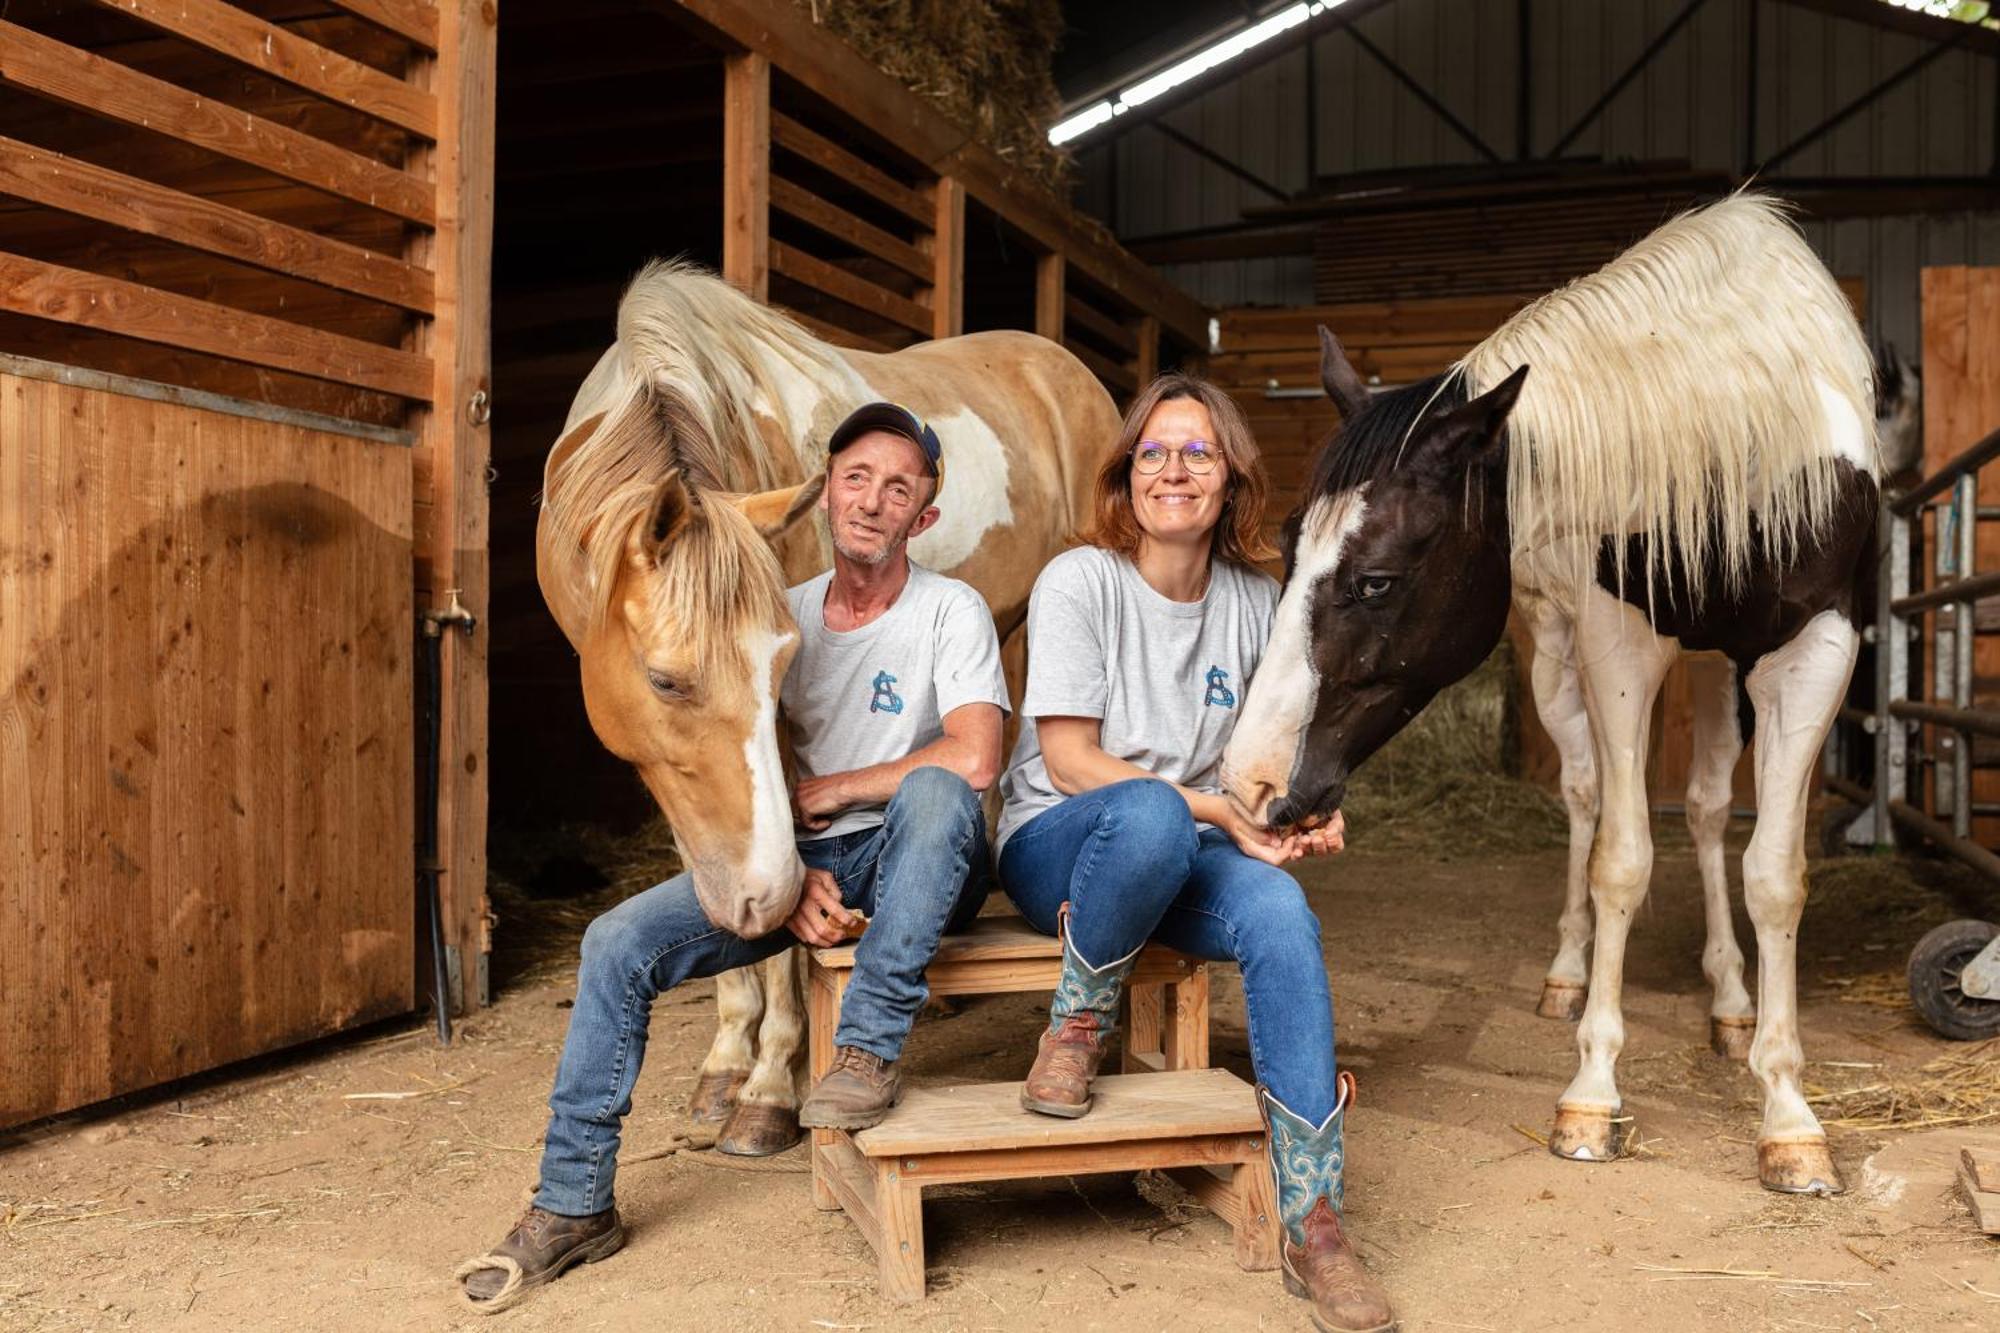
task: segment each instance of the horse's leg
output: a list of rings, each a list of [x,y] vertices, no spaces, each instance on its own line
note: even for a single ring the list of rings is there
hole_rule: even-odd
[[[794,946],[760,964],[764,996],[763,1019],[758,1031],[757,1060],[717,1145],[720,1151],[734,1155],[763,1156],[786,1150],[800,1139],[798,1082],[803,1062],[806,1027],[803,991],[803,950]]]
[[[763,982],[758,967],[745,967],[726,972],[716,976],[717,1030],[690,1098],[689,1117],[694,1123],[720,1125],[728,1120],[755,1063],[754,1033],[765,1007]]]
[[[1602,805],[1588,870],[1595,930],[1588,998],[1578,1034],[1581,1068],[1559,1101],[1549,1147],[1557,1156],[1599,1162],[1619,1156],[1624,1126],[1614,1067],[1624,1041],[1621,1000],[1624,953],[1633,917],[1647,890],[1653,858],[1645,769],[1653,700],[1678,647],[1673,639],[1658,636],[1639,611],[1593,587],[1577,623],[1578,658],[1602,786]]]
[[[1840,612],[1827,609],[1812,619],[1793,640],[1762,658],[1748,676],[1747,687],[1756,712],[1757,821],[1743,860],[1746,908],[1756,931],[1759,954],[1758,1021],[1749,1064],[1765,1087],[1764,1117],[1758,1143],[1759,1178],[1766,1188],[1787,1192],[1831,1193],[1843,1189],[1822,1128],[1801,1093],[1799,1076],[1803,1061],[1796,1006],[1796,939],[1806,895],[1804,838],[1810,773],[1848,685],[1860,638]]]
[[[1736,669],[1726,658],[1696,657],[1686,662],[1693,705],[1692,760],[1686,794],[1686,818],[1693,842],[1705,899],[1706,941],[1702,958],[1704,972],[1712,987],[1711,1042],[1716,1053],[1736,1060],[1748,1057],[1756,1013],[1743,981],[1743,956],[1736,939],[1730,907],[1723,841],[1733,800],[1733,774],[1743,748],[1737,716]]]
[[[1563,908],[1558,922],[1559,948],[1547,973],[1537,1013],[1543,1017],[1575,1021],[1583,1014],[1587,982],[1586,953],[1591,936],[1587,867],[1598,814],[1598,784],[1589,723],[1576,666],[1574,628],[1567,617],[1541,602],[1527,616],[1536,647],[1530,677],[1538,716],[1557,749],[1560,760],[1560,785],[1569,817],[1570,850]]]

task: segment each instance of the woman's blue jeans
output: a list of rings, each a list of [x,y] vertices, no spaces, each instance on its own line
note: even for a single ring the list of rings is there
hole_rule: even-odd
[[[594,920],[583,937],[577,993],[553,1090],[535,1203],[548,1211],[577,1217],[612,1207],[621,1128],[646,1050],[651,1007],[660,994],[683,982],[760,962],[800,943],[785,927],[750,941],[712,924],[700,909],[690,876],[682,874],[623,902]],[[962,778],[940,767],[921,767],[904,777],[879,826],[798,844],[805,865],[831,872],[845,905],[871,915],[843,1003],[835,1040],[894,1061],[929,992],[923,976],[943,934],[964,929],[977,914],[992,882],[984,819],[978,796]]]
[[[1068,930],[1074,946],[1093,967],[1124,957],[1150,938],[1203,959],[1234,962],[1241,968],[1254,1074],[1283,1105],[1313,1125],[1323,1122],[1336,1106],[1334,1019],[1318,924],[1297,881],[1286,871],[1245,855],[1218,829],[1198,830],[1184,798],[1166,782],[1135,778],[1074,796],[1034,817],[1007,839],[997,865],[1001,886],[1032,925],[1054,935],[1062,902],[1070,903]]]

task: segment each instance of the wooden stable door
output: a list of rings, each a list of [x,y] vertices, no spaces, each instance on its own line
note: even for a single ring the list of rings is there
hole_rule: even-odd
[[[144,386],[0,361],[0,1126],[22,1122],[413,1008],[412,455],[406,443],[138,396]]]

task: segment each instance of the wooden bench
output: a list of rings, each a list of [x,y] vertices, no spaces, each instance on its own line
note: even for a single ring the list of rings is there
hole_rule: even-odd
[[[1156,1169],[1180,1182],[1233,1229],[1238,1264],[1253,1271],[1278,1266],[1273,1190],[1254,1091],[1233,1073],[1207,1068],[1209,979],[1206,963],[1160,946],[1146,946],[1128,982],[1122,1074],[1099,1077],[1092,1112],[1074,1121],[1034,1115],[1019,1107],[1019,1081],[907,1089],[902,1102],[881,1125],[855,1133],[814,1130],[810,1147],[815,1205],[845,1210],[877,1252],[882,1296],[909,1302],[924,1296],[923,1188],[943,1184]],[[942,942],[925,977],[934,996],[1053,991],[1061,972],[1061,945],[1015,917],[988,917]],[[811,951],[808,969],[810,1069],[815,1081],[831,1067],[840,1003],[854,965],[854,946]],[[1033,1048],[1023,1043],[1023,1076]]]

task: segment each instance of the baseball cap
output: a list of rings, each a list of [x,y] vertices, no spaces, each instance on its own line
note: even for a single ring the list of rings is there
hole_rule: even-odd
[[[923,452],[931,473],[941,489],[943,469],[940,441],[934,430],[911,410],[897,403],[883,401],[866,404],[855,410],[836,427],[829,439],[828,456],[838,453],[860,436],[871,431],[886,431],[910,440]]]

